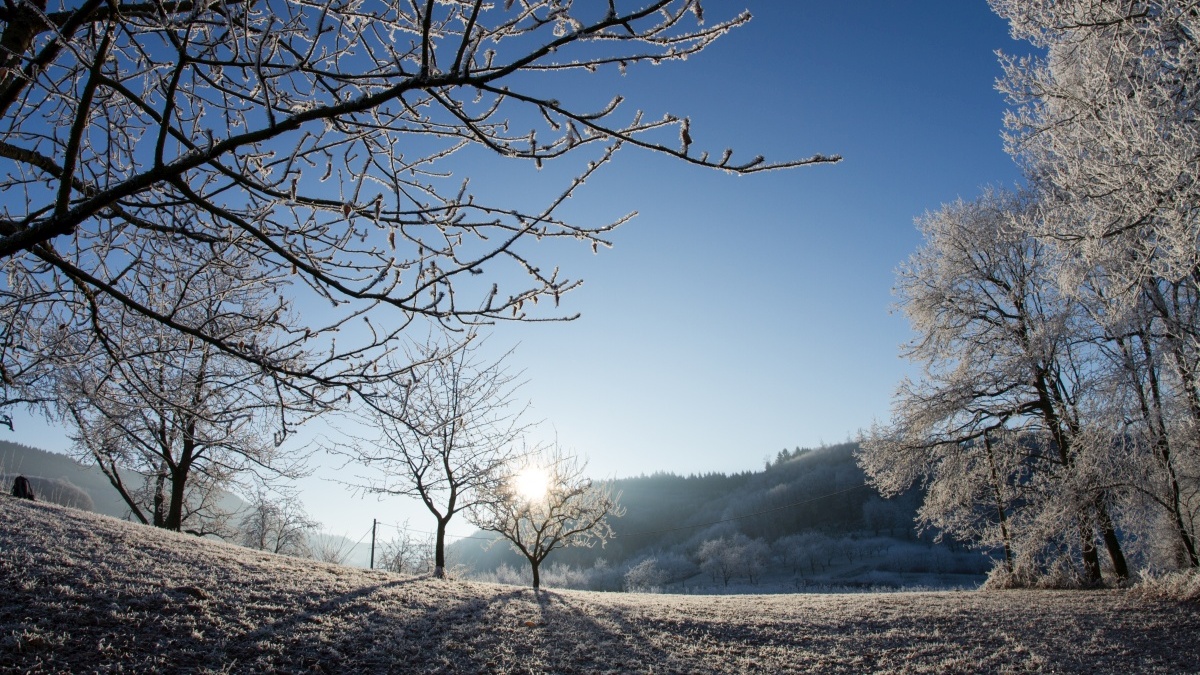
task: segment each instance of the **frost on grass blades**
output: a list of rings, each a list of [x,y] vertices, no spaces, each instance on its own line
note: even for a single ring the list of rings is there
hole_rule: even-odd
[[[199,672],[517,672],[585,672],[607,674],[648,671],[702,673],[976,672],[1173,673],[1194,671],[1199,655],[1200,605],[1142,597],[1131,591],[1105,590],[1086,594],[1034,591],[710,597],[598,593],[525,589],[349,568],[265,553],[49,505],[0,497],[0,665],[0,670],[17,672],[164,671],[187,667]]]

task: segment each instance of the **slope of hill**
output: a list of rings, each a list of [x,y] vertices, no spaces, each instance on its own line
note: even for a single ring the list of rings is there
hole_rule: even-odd
[[[665,473],[615,480],[626,514],[612,522],[616,536],[602,547],[567,549],[554,552],[547,562],[547,585],[595,590],[622,590],[624,574],[641,562],[653,558],[666,590],[679,592],[688,590],[745,592],[788,591],[815,586],[974,587],[983,582],[992,561],[982,552],[916,534],[914,522],[921,495],[916,491],[885,501],[867,484],[854,459],[855,442],[782,452],[760,472],[682,476]],[[507,579],[526,572],[528,565],[503,543],[486,548],[476,540],[462,540],[451,545],[452,558],[482,578]],[[753,570],[741,565],[731,578],[719,579],[703,571],[698,552],[705,541],[743,536],[762,545]]]
[[[0,440],[0,472],[6,477],[18,474],[50,480],[62,480],[82,490],[94,502],[91,510],[115,517],[122,517],[129,511],[121,498],[98,467],[83,465],[70,456]],[[5,480],[4,486],[11,489],[11,480]]]
[[[0,475],[4,485],[11,489],[11,476],[22,474],[49,488],[38,491],[39,499],[69,506],[78,507],[119,518],[129,517],[130,510],[99,467],[94,464],[84,464],[67,455],[0,440]],[[223,491],[217,504],[221,510],[232,513],[244,512],[248,504],[234,493]],[[137,474],[123,472],[122,477],[128,485],[138,485],[141,479]],[[65,482],[66,486],[55,494],[57,485]],[[82,499],[73,494],[78,491],[83,492]],[[87,505],[89,499],[93,504]]]
[[[191,672],[382,672],[472,673],[489,672],[687,673],[764,672],[995,672],[1164,673],[1193,671],[1200,660],[1200,605],[1149,600],[1129,591],[1063,592],[975,592],[719,597],[558,592],[396,575],[271,555],[52,505],[0,497],[0,670],[8,672],[156,671]]]

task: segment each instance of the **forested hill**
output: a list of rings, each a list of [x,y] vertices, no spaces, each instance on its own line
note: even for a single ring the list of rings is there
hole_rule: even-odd
[[[13,476],[23,475],[31,480],[40,499],[97,512],[120,518],[127,514],[127,508],[102,472],[95,465],[87,466],[67,455],[0,440],[0,485],[6,494],[11,489]]]
[[[736,532],[771,542],[782,537],[806,531],[816,531],[835,536],[854,532],[910,536],[918,500],[910,498],[884,502],[865,482],[865,477],[852,458],[858,444],[848,443],[818,448],[783,451],[763,471],[730,475],[720,474],[691,475],[660,474],[617,480],[627,514],[614,522],[618,536],[605,553],[618,560],[648,548],[667,548],[698,543],[706,539]]]
[[[130,513],[128,507],[96,463],[85,464],[68,455],[0,440],[0,486],[6,495],[10,490],[15,476],[23,475],[30,479],[40,500],[96,512],[118,518],[128,518]],[[221,509],[234,513],[240,512],[247,506],[241,498],[229,491],[222,491],[219,503]],[[142,476],[122,470],[123,480],[132,485],[140,484]]]
[[[617,536],[602,548],[560,550],[552,554],[551,561],[582,569],[592,566],[601,558],[618,570],[646,557],[695,560],[697,548],[707,540],[743,535],[783,551],[776,543],[802,535],[828,549],[831,542],[873,539],[910,542],[928,552],[934,548],[928,541],[918,543],[913,523],[920,496],[915,492],[885,501],[865,483],[865,477],[854,461],[856,442],[782,452],[761,471],[729,475],[717,473],[683,476],[665,473],[615,480],[626,514],[613,522]],[[453,546],[457,560],[478,572],[506,564],[520,570],[523,562],[501,544],[485,549],[473,540],[464,540]],[[805,543],[810,551],[817,545]]]

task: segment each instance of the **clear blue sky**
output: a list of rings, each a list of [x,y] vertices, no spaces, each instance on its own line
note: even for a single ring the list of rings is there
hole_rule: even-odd
[[[984,184],[1013,184],[1019,176],[999,137],[1004,102],[993,86],[1000,73],[994,51],[1025,52],[983,0],[882,0],[851,2],[712,0],[705,5],[708,20],[724,19],[748,6],[755,20],[683,63],[633,69],[623,78],[564,78],[575,94],[605,100],[617,92],[653,118],[668,112],[691,117],[695,149],[718,153],[730,145],[746,158],[761,153],[776,159],[840,153],[843,163],[738,178],[627,149],[569,205],[578,216],[604,221],[635,210],[641,215],[613,235],[615,247],[596,255],[566,246],[559,262],[569,276],[585,278],[585,286],[564,298],[564,308],[583,317],[571,323],[500,326],[490,342],[498,348],[520,343],[511,366],[524,372],[533,413],[564,446],[588,457],[596,476],[621,477],[660,470],[680,473],[755,470],[780,449],[844,441],[888,413],[889,399],[900,378],[912,369],[898,357],[898,346],[910,337],[904,317],[891,313],[894,270],[919,244],[913,218],[948,201],[975,196]],[[374,517],[421,526],[426,518],[416,505],[348,498],[341,486],[313,478],[304,483],[306,504],[317,519],[356,538]],[[540,172],[515,166],[499,175],[470,174],[479,165],[461,167],[482,189],[535,198],[564,185],[565,175],[552,163]],[[13,440],[51,449],[66,449],[65,434],[20,419]]]
[[[843,163],[744,177],[705,171],[629,150],[575,201],[580,213],[638,211],[640,217],[614,235],[615,249],[570,260],[567,269],[585,277],[586,285],[566,302],[584,316],[569,325],[504,327],[497,336],[521,344],[516,358],[530,380],[525,392],[565,445],[588,455],[597,474],[622,476],[659,470],[682,472],[754,470],[781,448],[840,442],[888,413],[890,394],[909,367],[898,356],[898,346],[910,337],[904,317],[890,313],[895,268],[920,244],[912,218],[959,197],[972,198],[985,183],[1014,183],[1019,174],[1001,145],[1003,98],[993,89],[1000,72],[994,50],[1022,50],[984,1],[945,0],[913,2],[749,2],[755,20],[688,62],[631,72],[622,83],[629,101],[655,117],[664,112],[690,115],[697,147],[718,153],[729,144],[748,157],[760,152],[774,158],[841,153]],[[734,14],[743,4],[727,0],[706,7],[711,18]]]

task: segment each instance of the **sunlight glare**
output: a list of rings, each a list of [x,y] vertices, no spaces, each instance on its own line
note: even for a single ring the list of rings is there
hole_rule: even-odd
[[[514,486],[517,493],[521,498],[529,502],[535,502],[543,500],[548,490],[549,477],[545,469],[535,466],[527,466],[514,476]]]

